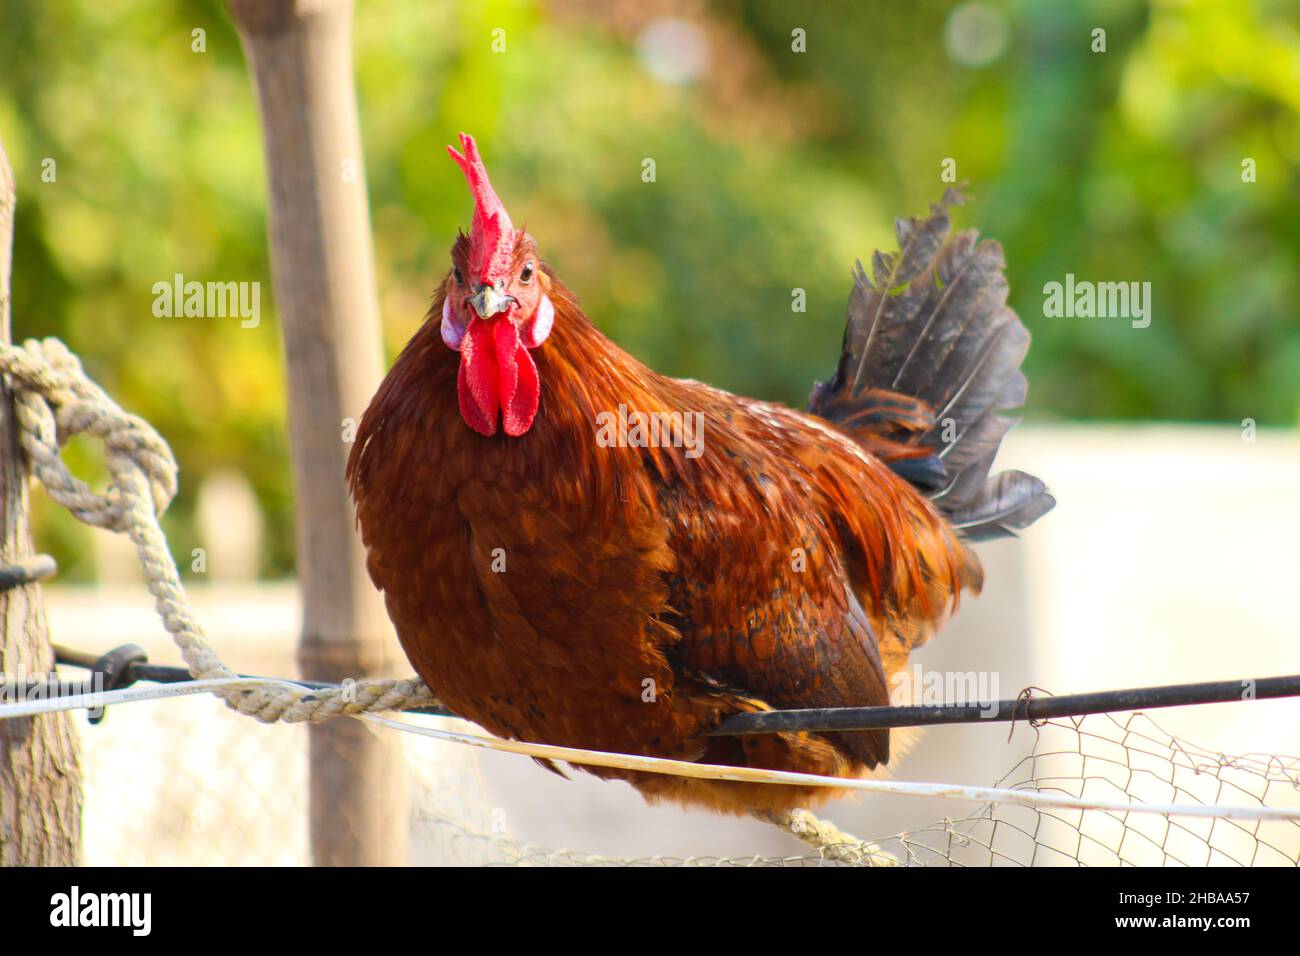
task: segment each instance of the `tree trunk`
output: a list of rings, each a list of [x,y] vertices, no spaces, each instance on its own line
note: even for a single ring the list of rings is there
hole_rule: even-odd
[[[69,713],[0,720],[0,866],[75,865],[79,859],[82,801],[81,778],[76,737]],[[27,584],[0,593],[0,680],[19,680],[54,669],[39,584]],[[0,562],[7,563],[33,555],[28,519],[27,475],[22,462],[11,394],[0,382]],[[12,171],[0,145],[0,341],[11,341],[10,295],[11,258],[15,205]]]
[[[305,678],[332,681],[392,675],[399,667],[382,602],[368,579],[343,476],[351,430],[378,384],[383,365],[367,203],[351,63],[351,3],[346,0],[230,0],[229,4],[255,78],[262,122],[269,189],[269,226],[274,287],[286,355],[297,532],[297,568],[305,611],[298,658]],[[399,742],[357,721],[339,719],[310,729],[310,837],[317,865],[395,865],[406,861],[408,819],[405,771]]]

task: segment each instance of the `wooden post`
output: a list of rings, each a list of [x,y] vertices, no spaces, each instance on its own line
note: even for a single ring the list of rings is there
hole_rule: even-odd
[[[274,290],[286,354],[297,531],[297,566],[304,608],[299,660],[304,678],[330,680],[392,675],[407,668],[399,661],[380,597],[369,582],[343,477],[350,433],[345,422],[357,420],[381,379],[382,353],[365,182],[352,71],[350,0],[227,0],[257,86],[269,187],[269,226]],[[392,735],[380,736],[360,721],[338,719],[310,729],[310,836],[316,865],[392,865],[406,862],[408,825],[405,767],[398,742]]]
[[[79,862],[82,797],[77,741],[69,714],[58,714],[0,721],[0,866],[75,865]],[[13,680],[49,672],[54,663],[38,584],[31,584],[0,592],[0,673]],[[0,382],[0,562],[7,563],[33,555],[28,519],[27,475],[22,463],[12,402],[8,389]],[[0,341],[11,341],[10,288],[12,243],[16,199],[11,168],[0,144]]]

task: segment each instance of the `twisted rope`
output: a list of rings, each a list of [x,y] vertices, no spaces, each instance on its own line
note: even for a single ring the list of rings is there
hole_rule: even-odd
[[[756,811],[751,815],[774,826],[817,850],[825,861],[872,867],[893,867],[902,865],[898,859],[882,848],[843,831],[829,821],[821,819],[805,809],[797,809],[789,811]]]
[[[0,368],[11,384],[21,444],[33,471],[51,497],[87,525],[127,534],[135,545],[139,563],[159,615],[194,679],[233,678],[238,676],[220,660],[191,612],[180,577],[158,521],[177,492],[177,465],[168,445],[144,419],[125,412],[85,374],[78,359],[57,338],[25,341],[21,347],[0,344]],[[339,715],[437,705],[436,699],[419,679],[391,680],[365,679],[340,688],[314,689],[269,685],[214,690],[232,709],[265,722],[318,722]],[[68,472],[59,449],[73,435],[85,433],[102,441],[111,483],[102,495]]]

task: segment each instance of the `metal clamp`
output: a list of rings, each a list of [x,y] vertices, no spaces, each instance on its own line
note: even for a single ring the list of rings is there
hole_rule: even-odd
[[[91,672],[84,686],[95,692],[105,692],[129,687],[142,678],[137,669],[148,663],[147,651],[138,644],[124,644],[98,657],[58,645],[54,646],[56,663],[84,668]],[[100,707],[89,711],[88,718],[91,724],[101,723],[107,709]]]
[[[12,562],[0,564],[0,592],[6,591],[51,577],[57,572],[57,564],[51,556],[42,554],[25,558]]]

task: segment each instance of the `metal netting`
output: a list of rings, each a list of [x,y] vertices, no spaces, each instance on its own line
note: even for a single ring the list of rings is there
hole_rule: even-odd
[[[85,862],[102,865],[188,864],[297,865],[308,863],[306,728],[257,724],[203,697],[112,708],[104,725],[86,728],[83,752],[86,775]],[[1300,864],[1300,821],[1203,818],[1109,810],[989,804],[947,817],[943,810],[968,804],[910,797],[925,825],[890,835],[858,834],[903,866],[1189,865],[1266,866]],[[1083,800],[1188,806],[1300,808],[1300,758],[1268,754],[1224,755],[1169,734],[1147,714],[1058,719],[1024,730],[1034,735],[1032,750],[995,783],[1000,788],[1072,795]],[[791,841],[791,854],[616,856],[535,843],[493,825],[491,809],[485,812],[467,753],[453,745],[405,734],[410,804],[411,862],[522,866],[781,866],[856,865],[862,848],[840,847],[813,853]],[[448,761],[461,761],[449,775]]]
[[[1300,821],[1199,818],[1093,809],[1066,809],[987,804],[967,816],[940,819],[927,827],[868,840],[872,847],[910,866],[1164,866],[1300,866]],[[1300,807],[1300,758],[1265,754],[1232,756],[1207,750],[1166,733],[1148,714],[1100,715],[1048,722],[1035,728],[1035,748],[995,784],[1017,790],[1064,793],[1081,799],[1209,806]],[[489,854],[498,866],[773,866],[856,865],[856,848],[836,846],[833,859],[826,853],[783,856],[617,858],[514,841],[472,827],[434,808],[425,808],[420,819]]]

